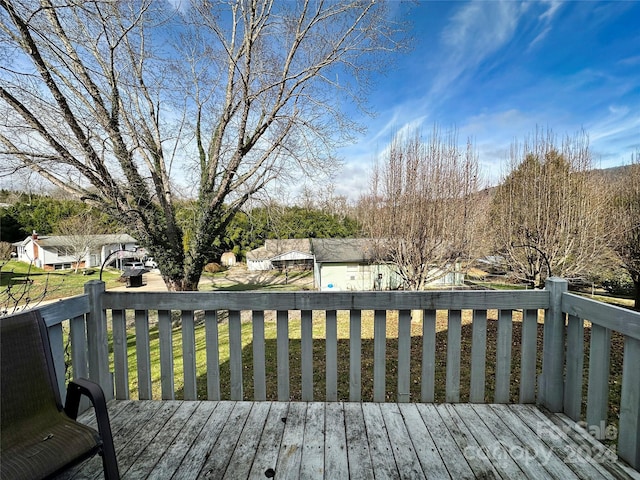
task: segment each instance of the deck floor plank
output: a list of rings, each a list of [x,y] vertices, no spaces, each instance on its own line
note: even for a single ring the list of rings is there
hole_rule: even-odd
[[[432,437],[451,477],[457,479],[475,479],[473,471],[465,459],[463,454],[440,414],[435,405],[431,404],[416,404],[419,411],[428,430],[432,433]]]
[[[561,425],[557,425],[537,408],[526,405],[514,405],[510,407],[520,418],[525,423],[551,448],[560,459],[564,463],[575,472],[579,478],[591,478],[595,479],[612,478],[604,463],[595,461],[589,456],[585,456],[582,447],[579,443],[572,442],[566,432]]]
[[[275,469],[278,480],[283,479],[298,479],[299,475],[302,455],[302,441],[304,437],[304,432],[306,416],[306,410],[307,404],[303,402],[294,402],[289,405],[288,413],[284,419],[285,426],[279,451],[277,465]]]
[[[325,447],[325,435],[323,435],[325,427],[325,407],[324,403],[314,402],[307,405],[306,414],[300,473],[300,478],[323,478],[325,469],[324,455]]]
[[[180,468],[176,470],[172,478],[176,480],[187,480],[197,478],[198,474],[207,458],[211,455],[215,443],[227,421],[236,402],[220,402],[203,427],[200,433],[180,464]]]
[[[457,414],[453,412],[453,405],[449,404],[439,404],[434,406],[446,425],[459,448],[462,456],[466,461],[473,472],[476,478],[491,479],[499,479],[501,478],[491,461],[487,456],[482,454],[468,455],[469,451],[481,452],[479,445],[467,427]]]
[[[147,402],[135,401],[128,401],[122,407],[118,414],[110,417],[110,421],[115,428],[112,427],[112,434],[115,448],[120,470],[123,471],[127,460],[127,447],[131,441],[133,443],[148,421],[152,419],[162,409],[162,402],[153,402],[149,405]],[[94,456],[86,462],[80,466],[73,479],[84,480],[94,478],[101,478],[102,461],[98,456]]]
[[[495,419],[494,424],[504,423],[509,430],[502,429],[496,432],[503,442],[508,444],[513,455],[525,473],[531,478],[535,478],[534,474],[539,472],[545,474],[540,476],[541,480],[545,478],[552,478],[560,480],[574,480],[578,478],[574,472],[555,455],[554,451],[547,446],[528,428],[523,428],[521,420],[505,405],[496,405],[494,409],[483,410],[483,418],[485,422],[489,419]]]
[[[283,419],[287,418],[289,403],[281,402],[273,402],[267,416],[261,439],[256,452],[249,476],[249,478],[268,478],[265,473],[270,469],[275,472],[276,467],[285,425]]]
[[[358,402],[344,402],[344,407],[346,434],[348,454],[349,470],[349,475],[352,480],[373,480],[374,478],[372,462],[368,443],[362,440],[367,438],[367,433],[362,410],[362,405]]]
[[[167,401],[161,403],[160,407],[148,421],[141,425],[136,435],[131,437],[124,447],[117,452],[117,456],[121,475],[126,473],[137,461],[141,453],[164,428],[181,404],[179,401]]]
[[[393,454],[385,424],[379,404],[373,403],[363,403],[362,408],[367,434],[367,438],[371,454],[372,464],[376,479],[391,479],[397,477],[397,468]]]
[[[141,405],[140,402],[132,401],[119,401],[110,403],[109,411],[109,415],[111,423],[112,433],[115,440],[119,425],[123,425],[127,422],[114,421],[122,413],[123,417],[129,415],[126,411],[132,411],[140,414]],[[79,479],[86,478],[90,472],[96,471],[101,465],[101,459],[94,457],[69,469],[57,476],[55,480],[62,480]],[[97,430],[97,424],[93,409],[90,409],[81,416],[80,420],[85,424]]]
[[[266,419],[272,402],[256,402],[252,406],[244,427],[232,455],[223,478],[234,480],[238,478],[247,478],[251,469],[258,445],[263,432]]]
[[[399,479],[404,478],[520,478],[531,479],[564,478],[576,480],[640,479],[639,473],[615,461],[597,463],[597,458],[585,460],[580,451],[589,445],[597,453],[599,447],[586,432],[578,430],[566,417],[550,414],[530,405],[351,403],[329,402],[139,401],[114,401],[108,405],[122,479],[187,479],[226,478],[230,479],[303,478]],[[102,478],[102,464],[98,456],[58,476],[55,480]],[[85,423],[96,422],[89,411],[79,419]],[[475,458],[469,452],[484,453]]]
[[[528,427],[536,432],[544,443],[555,452],[555,454],[581,478],[588,474],[586,478],[601,479],[607,478],[606,470],[601,465],[595,464],[586,459],[584,463],[580,465],[572,460],[579,457],[579,447],[568,443],[568,437],[551,423],[544,415],[538,416],[534,409],[527,407],[521,409],[515,408],[511,408]]]
[[[174,474],[200,434],[203,428],[213,413],[220,405],[216,402],[197,402],[197,407],[191,416],[180,429],[178,434],[154,467],[149,473],[148,479],[162,480],[171,478]]]
[[[400,410],[397,403],[389,403],[386,408],[381,409],[384,421],[386,426],[396,465],[403,465],[403,468],[399,469],[400,479],[422,479],[426,478],[419,461]]]
[[[166,423],[157,433],[140,453],[127,471],[123,474],[123,480],[130,479],[135,479],[148,477],[149,473],[155,466],[158,462],[160,458],[166,457],[167,448],[169,447],[179,433],[181,429],[192,416],[198,404],[193,402],[181,402],[178,406]]]
[[[508,445],[498,439],[494,433],[483,421],[476,413],[471,404],[459,404],[455,406],[455,414],[459,416],[476,440],[476,445],[465,453],[468,455],[474,455],[481,454],[486,456],[492,463],[500,476],[505,479],[522,477],[523,473],[520,468],[507,452]]]
[[[446,479],[451,477],[429,431],[426,426],[415,404],[411,403],[407,403],[398,405],[402,414],[410,437],[423,470],[428,478]]]
[[[209,479],[219,479],[223,477],[227,469],[229,462],[238,446],[240,438],[251,412],[253,404],[252,402],[238,401],[235,405],[216,441],[213,447],[212,453],[208,455],[206,461],[200,470],[198,478]]]
[[[328,474],[328,478],[348,478],[349,474],[345,426],[345,420],[342,402],[330,402],[326,404],[325,427],[325,470]]]
[[[482,408],[482,420],[493,433],[502,447],[504,454],[509,455],[518,465],[526,477],[535,480],[544,480],[549,478],[553,478],[540,462],[540,460],[524,441],[518,439],[495,411],[490,408]]]

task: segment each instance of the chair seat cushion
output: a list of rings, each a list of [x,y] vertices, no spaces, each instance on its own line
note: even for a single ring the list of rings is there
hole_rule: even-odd
[[[89,427],[72,420],[60,412],[60,419],[56,422],[47,426],[29,439],[8,445],[4,441],[0,457],[0,479],[29,480],[46,478],[60,469],[81,459],[86,458],[97,452],[100,441],[96,431]]]

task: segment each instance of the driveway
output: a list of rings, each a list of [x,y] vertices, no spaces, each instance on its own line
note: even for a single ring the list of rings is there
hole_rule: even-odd
[[[123,291],[125,290],[134,292],[135,291],[167,291],[166,286],[160,274],[159,270],[155,269],[143,274],[143,285],[139,287],[129,287],[124,285],[110,289],[112,291]]]

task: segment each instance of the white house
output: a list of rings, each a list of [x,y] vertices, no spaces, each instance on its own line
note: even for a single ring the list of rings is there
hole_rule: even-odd
[[[84,247],[78,246],[81,242],[69,236],[40,236],[35,232],[23,241],[12,244],[16,247],[17,259],[24,262],[33,263],[36,267],[48,270],[68,269],[75,268],[77,262],[81,268],[100,267],[107,257],[118,250],[128,250],[132,253],[122,252],[112,257],[115,262],[119,258],[136,257],[135,251],[137,242],[134,238],[127,234],[84,235]]]
[[[401,281],[390,264],[375,261],[374,241],[367,239],[360,238],[358,239],[312,239],[312,245],[314,256],[314,279],[315,287],[321,291],[361,291],[397,289]]]
[[[402,280],[391,263],[379,260],[375,254],[376,246],[374,240],[359,238],[361,239],[312,239],[312,247],[315,260],[314,265],[314,279],[315,287],[321,291],[340,291],[395,290],[401,286]],[[464,281],[463,273],[455,271],[444,275],[429,285],[434,287],[456,285],[462,285]]]
[[[267,239],[264,246],[258,248],[250,251],[246,256],[248,271],[262,271],[274,269],[283,269],[287,268],[302,269],[311,269],[313,266],[313,256],[311,250],[311,243],[309,239],[284,239],[280,240],[272,239]]]

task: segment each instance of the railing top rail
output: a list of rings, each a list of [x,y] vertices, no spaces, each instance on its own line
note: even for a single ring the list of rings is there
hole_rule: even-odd
[[[635,339],[640,340],[640,312],[637,312],[613,305],[607,304],[571,293],[563,293],[562,309],[564,312],[578,317]]]
[[[103,297],[103,308],[108,309],[171,310],[364,310],[402,310],[423,309],[427,310],[474,309],[546,309],[549,305],[549,292],[541,290],[535,291],[513,290],[515,291],[432,291],[410,292],[405,291],[361,292],[165,292],[106,292]]]
[[[80,295],[63,299],[35,307],[40,311],[45,323],[48,327],[58,324],[66,320],[80,316],[90,312],[89,297],[87,294]]]

